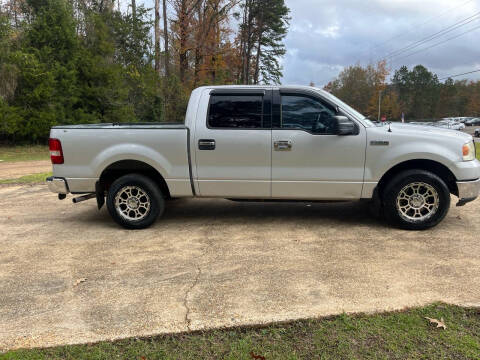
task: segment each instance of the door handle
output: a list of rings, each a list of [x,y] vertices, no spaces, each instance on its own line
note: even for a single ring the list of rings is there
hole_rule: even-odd
[[[198,146],[199,150],[215,150],[216,146],[216,143],[214,139],[200,139],[198,142]]]
[[[292,148],[292,141],[288,140],[283,140],[281,141],[275,141],[274,144],[274,150],[277,151],[290,151]]]

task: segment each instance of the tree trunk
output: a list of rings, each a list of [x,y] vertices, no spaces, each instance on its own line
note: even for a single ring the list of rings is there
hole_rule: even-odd
[[[179,41],[180,45],[179,54],[179,64],[180,82],[185,83],[186,73],[188,69],[187,46],[188,26],[187,6],[186,0],[181,0],[181,6],[179,20]]]
[[[160,19],[159,0],[155,0],[155,21],[154,26],[155,56],[155,71],[160,74],[160,26],[159,28]]]
[[[251,12],[253,11],[254,1],[250,0],[247,0],[248,13],[247,16],[247,26],[246,43],[245,66],[245,84],[249,85],[251,82],[251,67],[252,51],[254,46],[253,41],[254,43],[254,18],[255,14]]]
[[[246,0],[245,5],[243,17],[243,27],[241,37],[241,52],[242,60],[241,79],[240,79],[242,84],[246,84],[247,80],[247,49],[248,35],[249,27],[248,29],[249,6],[249,2],[250,1]]]
[[[15,23],[15,27],[17,30],[18,26],[17,9],[17,5],[16,0],[14,0],[13,3],[14,19]]]
[[[198,2],[197,7],[197,23],[196,36],[194,68],[194,87],[196,87],[199,82],[200,69],[202,58],[201,50],[203,43],[203,36],[206,36],[203,34],[204,28],[204,15],[202,12],[202,6],[201,2]]]
[[[136,2],[135,0],[131,0],[132,13],[132,17],[135,24],[136,21]]]
[[[249,26],[248,36],[247,41],[246,62],[246,71],[245,69],[246,75],[246,80],[245,84],[248,85],[250,84],[251,61],[252,51],[252,35],[251,26]]]
[[[164,37],[164,42],[165,50],[164,48],[165,54],[165,74],[168,78],[170,74],[170,70],[169,47],[169,42],[167,16],[167,11],[166,0],[163,0],[163,7]]]
[[[259,81],[259,68],[261,53],[261,35],[260,33],[257,47],[256,60],[254,76],[254,84],[257,85],[258,85]]]

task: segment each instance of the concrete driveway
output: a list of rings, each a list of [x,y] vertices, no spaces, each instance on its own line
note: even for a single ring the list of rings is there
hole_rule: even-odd
[[[164,219],[148,230],[126,231],[113,224],[104,208],[98,213],[94,200],[75,205],[69,200],[60,201],[43,186],[0,186],[0,349],[65,344],[227,326],[262,323],[351,312],[382,311],[429,303],[438,300],[463,305],[480,306],[480,200],[459,209],[453,206],[446,220],[435,229],[423,232],[409,232],[389,228],[371,219],[365,206],[359,203],[332,204],[236,203],[225,200],[182,200],[170,203]]]

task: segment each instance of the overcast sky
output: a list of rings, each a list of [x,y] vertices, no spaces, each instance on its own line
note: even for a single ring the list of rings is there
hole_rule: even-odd
[[[283,61],[284,67],[283,84],[308,84],[311,80],[318,86],[323,86],[335,77],[344,67],[357,63],[364,64],[377,61],[392,52],[397,51],[470,17],[473,21],[441,36],[402,53],[388,62],[390,68],[396,70],[402,65],[413,66],[421,63],[442,77],[480,69],[480,15],[473,17],[480,12],[480,0],[295,0],[285,0],[291,11],[291,22],[289,34],[286,39],[287,53]],[[424,49],[474,28],[478,28],[458,38],[424,51]],[[465,76],[462,78],[480,79],[480,73]],[[419,53],[408,56],[415,51]]]
[[[480,69],[480,0],[285,0],[291,11],[290,29],[286,39],[287,54],[283,60],[284,71],[283,84],[294,84],[307,85],[312,81],[318,86],[322,86],[333,80],[344,67],[358,63],[365,65],[371,62],[375,63],[396,50],[398,57],[389,59],[388,65],[393,71],[403,65],[411,67],[421,63],[437,74],[439,78]],[[443,35],[420,44],[415,43],[443,30],[447,29]],[[424,49],[475,28],[477,29],[457,38],[426,50]],[[458,78],[480,79],[480,72]],[[144,0],[146,7],[153,7],[153,0]],[[126,5],[130,1],[119,0]],[[416,47],[403,49],[411,45]]]

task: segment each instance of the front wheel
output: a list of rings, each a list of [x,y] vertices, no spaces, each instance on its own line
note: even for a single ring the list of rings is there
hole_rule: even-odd
[[[448,188],[444,181],[436,175],[427,171],[421,170],[409,170],[399,174],[392,180],[387,185],[384,192],[384,213],[387,220],[392,224],[404,229],[415,230],[422,230],[430,228],[438,224],[446,215],[450,206],[450,193]]]
[[[110,214],[117,223],[128,229],[143,229],[149,226],[163,213],[165,205],[165,201],[157,185],[149,178],[140,174],[128,174],[117,179],[111,186],[107,195],[107,207]]]

